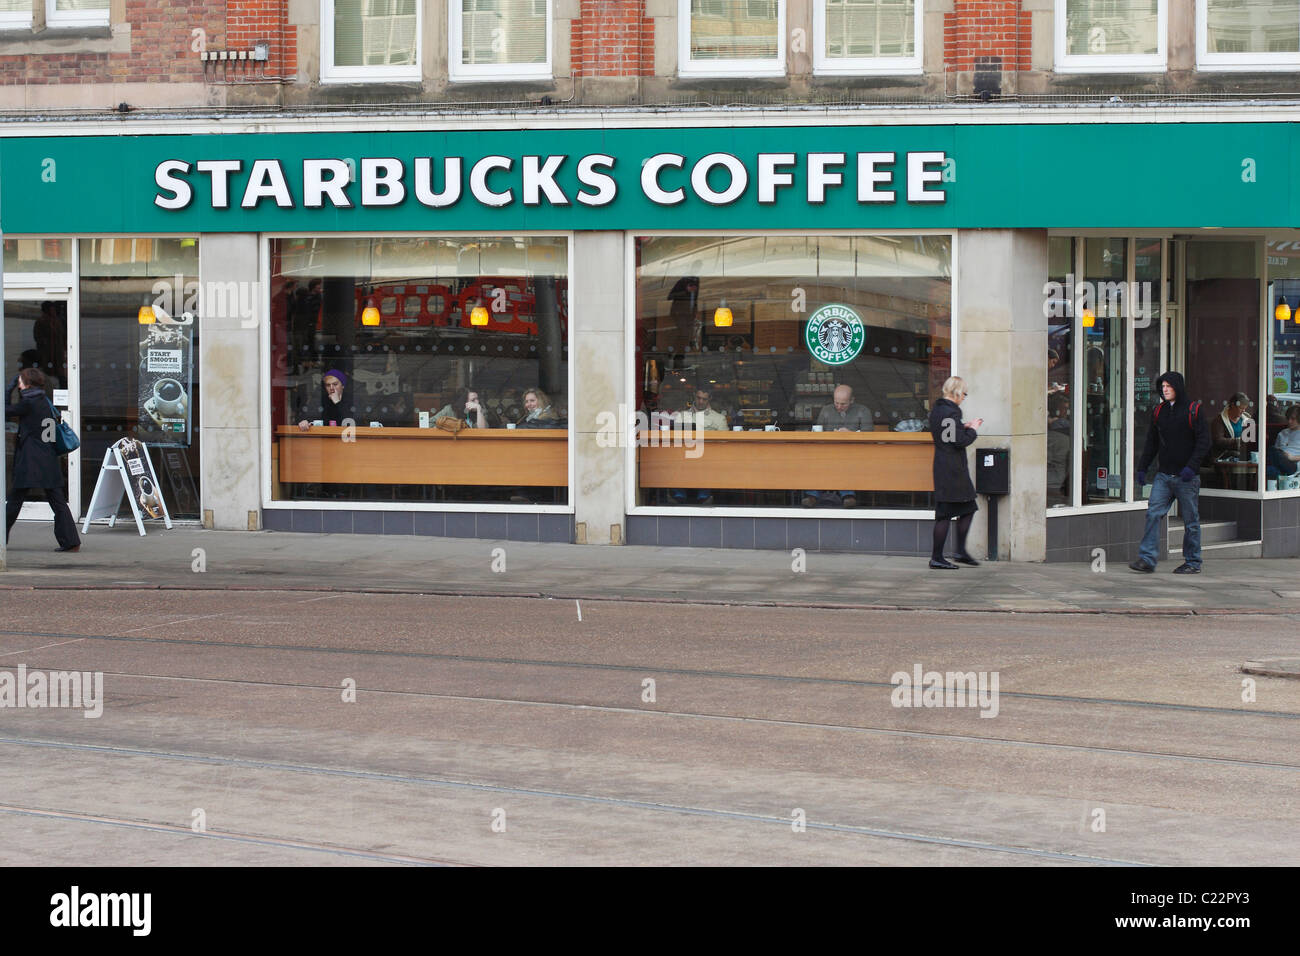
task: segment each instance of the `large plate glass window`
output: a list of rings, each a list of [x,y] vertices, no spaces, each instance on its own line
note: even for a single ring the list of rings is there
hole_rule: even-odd
[[[1251,492],[1258,490],[1262,433],[1259,388],[1260,356],[1259,337],[1262,272],[1258,244],[1252,240],[1202,240],[1186,243],[1186,304],[1187,382],[1193,398],[1203,400],[1203,413],[1208,421],[1213,444],[1201,468],[1202,487]]]
[[[932,507],[932,447],[927,414],[951,371],[951,236],[944,235],[643,237],[636,240],[636,322],[635,413],[628,422],[637,449],[639,506],[680,505],[824,509]]]
[[[1253,70],[1294,69],[1300,65],[1300,0],[1197,0],[1197,64],[1199,69],[1220,70]]]
[[[919,73],[922,69],[922,0],[814,0],[814,71],[826,75],[851,74]]]
[[[1047,377],[1046,504],[1048,509],[1070,506],[1073,502],[1077,467],[1074,453],[1073,424],[1079,391],[1074,387],[1074,336],[1075,240],[1068,237],[1051,237],[1049,241],[1049,294],[1046,300],[1048,327]]]
[[[1151,412],[1163,397],[1156,387],[1156,379],[1166,368],[1161,352],[1162,324],[1162,241],[1157,238],[1137,238],[1134,247],[1133,326],[1134,330],[1133,381],[1133,445],[1135,462],[1141,456],[1152,424]],[[1138,499],[1149,494],[1148,487],[1136,490]]]
[[[450,73],[453,80],[532,79],[548,79],[552,76],[550,0],[457,0],[452,5]]]
[[[784,22],[785,18],[785,0],[679,0],[679,72],[683,75],[712,76],[779,76],[785,74]]]
[[[1117,238],[1089,238],[1083,240],[1083,280],[1076,292],[1076,310],[1080,316],[1083,384],[1079,414],[1084,415],[1081,456],[1083,472],[1083,504],[1102,504],[1126,501],[1127,459],[1125,452],[1127,412],[1126,329],[1128,297],[1127,272],[1128,240]]]
[[[1267,487],[1274,490],[1300,492],[1300,320],[1300,257],[1300,242],[1295,238],[1268,241],[1267,245],[1268,287],[1266,310],[1270,332],[1268,336],[1268,394],[1262,424],[1266,437]]]
[[[83,506],[90,502],[106,449],[121,438],[133,437],[146,445],[169,513],[174,519],[200,519],[200,402],[198,239],[119,238],[80,239],[79,313],[80,323],[81,484]],[[124,500],[120,514],[131,514]],[[151,310],[142,317],[142,306]]]
[[[272,499],[281,501],[567,505],[568,496],[567,239],[562,237],[492,238],[284,238],[271,241],[271,351]]]
[[[422,4],[417,0],[321,0],[321,81],[329,82],[399,81],[420,79],[420,12]]]
[[[1059,72],[1117,72],[1139,70],[1164,70],[1166,63],[1166,0],[1057,0],[1055,18],[1055,69]]]

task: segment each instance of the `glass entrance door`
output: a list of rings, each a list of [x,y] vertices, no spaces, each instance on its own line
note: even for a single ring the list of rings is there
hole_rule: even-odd
[[[1260,377],[1260,347],[1263,298],[1263,242],[1251,239],[1197,239],[1185,243],[1185,365],[1188,388],[1192,398],[1200,399],[1211,430],[1212,446],[1201,467],[1202,489],[1256,493],[1260,488],[1263,464],[1259,461],[1262,444]]]
[[[77,429],[78,413],[75,400],[78,394],[75,323],[68,323],[68,293],[51,294],[43,290],[9,290],[4,294],[4,383],[7,388],[22,368],[38,368],[46,377],[45,393],[58,409],[62,418]],[[79,451],[60,459],[64,474],[64,491],[74,516],[80,513]],[[17,421],[5,420],[5,487],[11,487]],[[25,502],[19,520],[54,520],[49,505],[39,497]],[[16,394],[6,391],[6,400],[16,400]]]

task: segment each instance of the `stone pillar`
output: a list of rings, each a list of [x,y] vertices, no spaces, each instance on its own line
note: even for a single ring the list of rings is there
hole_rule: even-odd
[[[206,527],[227,530],[258,530],[261,526],[260,465],[263,454],[270,454],[260,444],[260,375],[267,369],[260,350],[262,323],[268,321],[264,291],[259,284],[259,242],[257,234],[207,234],[200,238],[200,281],[204,293],[200,315],[199,385],[201,406],[200,465],[203,518]],[[224,295],[208,294],[219,287]]]
[[[956,374],[966,379],[971,395],[962,406],[967,418],[986,419],[970,455],[973,475],[976,449],[983,447],[1009,447],[1011,455],[1011,494],[999,500],[999,559],[1042,562],[1046,556],[1046,373],[1047,321],[1043,306],[1048,270],[1048,239],[1045,230],[965,230],[959,232],[956,292],[958,341]],[[986,553],[988,511],[984,497],[980,499],[981,513],[972,526],[969,544],[976,556]]]
[[[573,364],[574,393],[570,405],[575,466],[575,484],[570,499],[576,502],[576,538],[579,544],[622,544],[625,540],[627,474],[623,459],[627,451],[608,439],[614,431],[625,435],[628,430],[625,423],[609,427],[628,400],[628,375],[626,355],[625,240],[623,232],[576,232],[574,239],[573,283],[570,296],[571,347],[570,360]]]

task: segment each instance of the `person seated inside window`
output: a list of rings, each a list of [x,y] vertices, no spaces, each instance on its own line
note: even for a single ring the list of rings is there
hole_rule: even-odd
[[[1070,403],[1067,395],[1057,392],[1048,398],[1047,449],[1047,502],[1049,507],[1066,504],[1069,493],[1070,450],[1071,446]]]
[[[557,428],[561,427],[559,416],[553,407],[550,398],[541,389],[533,388],[524,392],[523,400],[525,416],[518,424],[518,428]]]
[[[1286,427],[1279,432],[1274,446],[1268,449],[1268,464],[1270,468],[1270,478],[1274,471],[1279,475],[1292,475],[1296,473],[1300,459],[1300,406],[1289,406],[1285,412]]]
[[[826,431],[872,431],[875,424],[872,412],[865,406],[854,402],[853,390],[850,386],[842,384],[835,387],[832,397],[833,401],[821,409],[816,424]],[[834,504],[836,496],[845,508],[852,508],[857,506],[856,491],[849,490],[839,492],[838,496],[828,495],[828,503]],[[803,507],[812,508],[817,506],[823,494],[816,490],[805,490],[802,500]]]
[[[1247,458],[1250,449],[1257,446],[1256,424],[1246,410],[1250,404],[1250,400],[1244,393],[1238,392],[1230,397],[1219,417],[1211,421],[1212,455],[1216,458],[1230,457]]]
[[[348,376],[339,369],[329,369],[322,377],[319,395],[316,400],[305,402],[300,409],[298,426],[301,431],[308,431],[314,422],[320,422],[327,426],[343,426],[347,423],[357,425],[357,415],[355,403],[347,388]]]
[[[454,418],[462,420],[471,428],[482,429],[491,427],[489,418],[477,391],[464,387],[457,389],[451,402],[446,405],[433,416],[434,423],[443,418]]]
[[[700,386],[695,390],[693,403],[685,409],[674,413],[672,417],[675,424],[685,427],[693,426],[700,430],[726,430],[728,426],[726,415],[711,406],[711,390],[706,386]]]
[[[672,417],[675,425],[681,428],[699,430],[725,431],[728,426],[726,415],[711,407],[711,389],[706,385],[696,387],[692,405],[685,410],[674,413]],[[712,491],[708,489],[691,489],[691,494],[685,489],[670,489],[670,496],[678,505],[691,503],[704,505],[712,503]]]

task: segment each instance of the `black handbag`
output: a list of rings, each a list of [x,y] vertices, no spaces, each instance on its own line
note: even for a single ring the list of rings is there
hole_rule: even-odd
[[[74,429],[62,420],[58,411],[47,397],[47,401],[57,423],[54,443],[58,455],[63,456],[79,448],[81,442]]]

